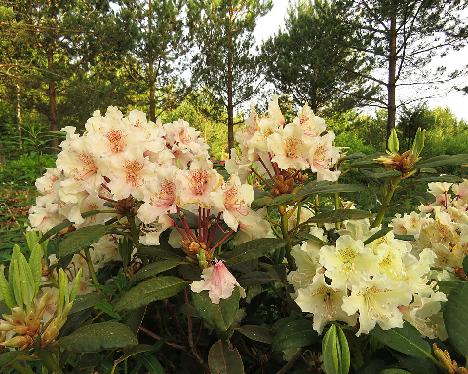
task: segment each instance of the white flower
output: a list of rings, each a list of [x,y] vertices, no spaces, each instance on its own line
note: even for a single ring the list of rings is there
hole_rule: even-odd
[[[143,193],[143,199],[144,203],[138,209],[137,215],[140,220],[146,224],[148,224],[154,221],[161,215],[169,213],[175,213],[176,209],[177,187],[176,182],[177,168],[169,166],[156,169],[153,177],[146,180],[145,183]]]
[[[212,200],[214,205],[222,214],[223,219],[225,222],[232,230],[237,231],[240,222],[244,221],[244,218],[253,212],[250,206],[254,198],[254,191],[252,186],[248,184],[242,184],[238,176],[233,174],[228,181],[224,183],[222,187],[216,191],[212,193]]]
[[[295,289],[306,287],[311,284],[318,270],[323,266],[319,263],[320,247],[322,246],[313,241],[309,241],[293,247],[291,251],[291,254],[294,258],[297,269],[288,273],[288,281],[293,285]]]
[[[447,194],[450,189],[452,185],[452,183],[442,182],[431,182],[433,183],[428,183],[428,192],[437,198],[438,196],[442,195]]]
[[[402,217],[399,213],[392,221],[393,230],[396,234],[401,235],[413,235],[417,239],[419,236],[422,226],[425,221],[425,217],[418,213],[413,211],[409,214],[405,213]]]
[[[321,180],[336,181],[341,173],[338,169],[334,171],[330,170],[336,163],[340,156],[338,148],[334,147],[333,143],[335,136],[333,132],[329,132],[325,135],[311,138],[309,142],[308,160],[311,170],[317,173],[317,180]]]
[[[217,171],[213,169],[211,164],[207,160],[203,161],[194,160],[191,164],[189,170],[179,170],[177,178],[180,188],[180,194],[178,197],[178,205],[183,206],[189,204],[196,204],[203,207],[211,207],[211,193],[221,185],[222,178]]]
[[[266,214],[266,209],[263,208],[256,211],[251,212],[247,215],[243,217],[241,221],[239,221],[239,229],[234,240],[237,244],[239,244],[260,238],[271,238],[275,237],[273,233],[270,225],[264,218]]]
[[[306,138],[301,125],[291,123],[286,125],[281,133],[274,133],[268,137],[267,142],[269,152],[274,155],[271,162],[276,162],[281,169],[305,169],[309,166],[306,159],[309,146],[306,142]]]
[[[326,124],[324,119],[320,117],[316,116],[307,103],[298,111],[296,119],[292,122],[299,124],[303,127],[305,135],[312,136],[318,136],[326,130]]]
[[[321,247],[320,259],[320,263],[326,268],[325,275],[332,280],[331,285],[336,288],[344,288],[361,282],[361,281],[370,279],[371,275],[375,274],[378,265],[377,258],[367,246],[366,248],[361,240],[355,240],[347,235],[338,237],[335,245]]]
[[[384,330],[403,326],[403,317],[398,307],[402,305],[407,305],[411,302],[412,294],[400,283],[395,284],[391,281],[383,277],[378,279],[374,279],[353,284],[351,295],[345,298],[342,305],[342,309],[351,316],[359,311],[359,330],[356,335],[358,336],[363,333],[368,333],[375,327],[376,323]]]
[[[239,287],[242,297],[245,297],[245,291],[239,284],[233,275],[231,274],[222,261],[217,261],[213,266],[204,269],[202,273],[202,280],[191,282],[191,288],[192,292],[199,293],[206,290],[210,292],[208,294],[213,304],[218,304],[220,300],[229,298],[232,294],[236,286]]]
[[[298,296],[294,299],[303,312],[313,313],[313,328],[320,334],[322,333],[323,329],[328,322],[337,320],[345,322],[352,326],[356,324],[356,316],[352,315],[350,316],[343,311],[341,307],[343,300],[346,294],[343,290],[335,289],[326,283],[323,274],[317,274],[310,285],[304,288],[300,288],[298,291]]]

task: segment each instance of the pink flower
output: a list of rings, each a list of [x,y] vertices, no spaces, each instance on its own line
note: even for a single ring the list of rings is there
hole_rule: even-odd
[[[229,298],[232,294],[235,286],[239,287],[242,297],[245,297],[245,291],[239,284],[234,277],[225,266],[222,261],[216,261],[214,266],[204,269],[202,275],[202,280],[191,282],[191,288],[192,292],[199,293],[206,290],[209,291],[209,297],[214,304],[218,304],[220,300]]]

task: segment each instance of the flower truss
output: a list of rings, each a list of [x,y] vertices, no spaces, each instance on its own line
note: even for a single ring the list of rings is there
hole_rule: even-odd
[[[428,191],[436,200],[428,206],[421,205],[418,212],[411,212],[410,214],[398,215],[393,220],[393,229],[396,234],[411,235],[416,239],[413,246],[418,252],[430,247],[436,255],[435,267],[454,273],[460,270],[464,258],[468,253],[468,180],[465,179],[462,183],[456,184],[435,182],[428,185]]]
[[[226,162],[226,168],[229,173],[237,173],[241,178],[253,172],[265,184],[272,189],[274,195],[278,195],[292,192],[295,186],[305,181],[307,177],[303,172],[307,169],[316,174],[318,180],[337,181],[341,171],[335,169],[335,165],[340,157],[339,149],[333,145],[335,136],[333,132],[327,132],[325,122],[322,118],[316,116],[307,104],[298,111],[297,115],[291,123],[287,124],[278,104],[278,98],[274,97],[268,108],[268,114],[260,118],[253,107],[244,129],[236,133],[236,139],[239,144],[242,156],[238,158],[234,151],[230,160]]]
[[[73,229],[78,229],[86,226],[118,222],[138,236],[134,240],[141,245],[159,245],[161,232],[172,230],[186,254],[199,262],[203,269],[212,266],[216,250],[237,233],[236,241],[242,241],[271,236],[270,226],[263,218],[264,212],[252,210],[253,186],[241,182],[239,176],[235,174],[225,181],[209,159],[208,146],[197,131],[186,122],[181,120],[165,124],[148,122],[143,112],[133,110],[125,117],[116,107],[109,107],[103,117],[98,111],[87,121],[83,135],[77,134],[72,126],[65,128],[66,136],[57,159],[56,168],[50,169],[35,182],[40,194],[31,210],[29,217],[32,228],[44,233],[66,219],[73,223]],[[112,234],[103,238],[92,247],[91,258],[94,267],[98,268],[109,261],[119,259],[117,248],[119,235]],[[75,255],[70,266],[78,269],[90,265],[81,256]],[[88,271],[85,271],[80,291],[87,292]]]
[[[432,338],[436,337],[445,338],[446,334],[441,314],[441,302],[446,301],[446,295],[435,288],[430,279],[431,268],[437,256],[430,248],[419,251],[414,250],[408,242],[396,239],[392,231],[371,242],[366,241],[380,229],[371,229],[368,219],[346,221],[344,225],[338,232],[339,236],[335,243],[328,242],[323,228],[313,228],[310,233],[321,241],[309,241],[294,247],[292,253],[298,269],[290,272],[288,278],[295,288],[295,300],[303,312],[312,313],[314,329],[320,333],[328,322],[337,320],[358,327],[357,335],[370,332],[377,324],[384,330],[403,326],[404,320],[410,321],[422,334]]]

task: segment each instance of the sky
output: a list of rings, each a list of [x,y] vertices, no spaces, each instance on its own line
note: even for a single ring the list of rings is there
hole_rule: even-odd
[[[273,0],[273,8],[269,13],[259,19],[256,26],[254,34],[257,44],[274,35],[280,28],[284,28],[285,20],[290,0]],[[449,107],[456,116],[460,119],[468,120],[468,96],[446,86],[441,91],[437,96],[426,100],[429,107],[437,107],[435,106]],[[441,62],[446,66],[448,71],[461,68],[468,63],[468,45],[461,50],[451,53],[442,59],[435,60],[434,63],[440,64]],[[406,98],[408,97],[419,96],[417,91],[411,87],[406,86],[397,88],[397,97]],[[459,86],[468,86],[468,77],[458,79]]]

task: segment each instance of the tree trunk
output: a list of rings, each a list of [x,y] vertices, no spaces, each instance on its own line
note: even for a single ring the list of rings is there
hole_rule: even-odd
[[[50,131],[58,131],[58,123],[57,104],[57,100],[56,83],[53,78],[52,74],[50,74],[48,86],[49,110]],[[53,49],[51,45],[49,45],[47,53],[47,59],[48,63],[47,65],[47,69],[49,73],[53,73]],[[59,144],[59,140],[57,136],[53,135],[51,142],[51,146],[54,148],[58,148]]]
[[[227,152],[230,158],[230,151],[234,146],[234,118],[233,95],[233,55],[232,34],[231,30],[232,14],[233,11],[230,0],[228,6],[229,15],[227,35],[228,39],[227,62],[227,74],[226,78],[227,90],[227,109],[228,121],[227,125],[228,129],[228,148]]]
[[[19,84],[16,84],[16,118],[17,126],[19,141],[19,146],[21,150],[23,149],[22,136],[22,121],[21,100],[21,89]]]
[[[386,139],[388,139],[392,130],[395,126],[396,120],[396,76],[397,54],[397,27],[396,23],[397,19],[396,5],[394,3],[392,10],[390,22],[389,39],[388,69],[387,96],[387,118]]]

